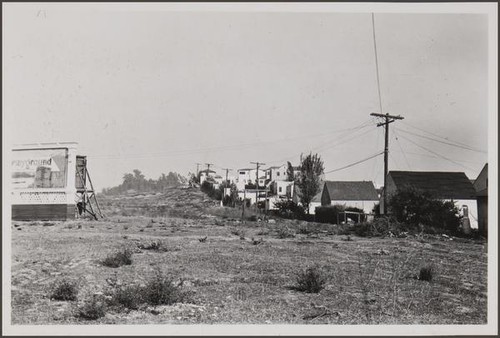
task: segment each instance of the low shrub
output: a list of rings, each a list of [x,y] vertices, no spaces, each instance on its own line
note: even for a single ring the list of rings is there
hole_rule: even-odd
[[[245,231],[241,229],[237,229],[235,228],[231,230],[231,234],[241,237],[243,237],[244,238],[246,233],[245,232]]]
[[[147,303],[151,305],[171,305],[175,303],[180,303],[185,302],[189,300],[189,294],[183,291],[179,285],[174,283],[174,281],[170,278],[165,277],[161,273],[157,273],[146,285],[142,290],[143,299]]]
[[[439,229],[448,231],[454,234],[458,232],[461,220],[458,208],[453,201],[444,201],[435,197],[429,192],[420,190],[411,186],[405,186],[389,197],[388,210],[400,222],[406,223],[415,229],[421,224],[434,227]]]
[[[108,267],[116,268],[125,265],[131,265],[132,263],[132,251],[128,249],[126,249],[110,254],[104,259],[101,262],[102,265]]]
[[[433,277],[433,271],[434,273],[432,266],[425,266],[420,269],[418,278],[419,280],[428,281],[432,281]]]
[[[289,238],[294,238],[295,236],[295,232],[287,227],[288,226],[281,226],[277,228],[277,234],[278,238],[282,239]]]
[[[78,290],[76,284],[70,281],[64,279],[57,282],[53,285],[53,290],[51,291],[50,298],[51,299],[62,301],[73,301],[77,300]]]
[[[104,300],[94,295],[92,299],[85,302],[78,310],[78,317],[88,320],[95,320],[105,316],[106,312],[106,305]]]
[[[318,229],[312,226],[306,225],[300,225],[297,230],[297,233],[302,234],[308,235],[312,234],[316,234],[318,233]]]
[[[283,218],[292,219],[303,219],[305,215],[305,211],[304,208],[291,200],[282,200],[284,201],[279,201],[274,203],[274,206],[278,209],[273,213],[276,215]]]
[[[317,207],[315,209],[315,218],[316,222],[322,223],[326,223],[337,224],[341,223],[340,216],[340,212],[346,211],[343,205],[327,205],[329,206],[325,206]]]
[[[326,282],[326,279],[318,268],[314,267],[309,267],[304,271],[299,273],[296,280],[297,282],[296,290],[308,293],[318,293],[323,289]]]
[[[141,243],[137,245],[139,249],[145,250],[160,251],[167,251],[167,248],[165,244],[160,240],[153,240],[153,241],[145,243]]]
[[[120,287],[114,290],[112,294],[111,293],[111,298],[109,302],[110,305],[115,306],[121,307],[133,310],[139,309],[140,305],[144,302],[142,289],[138,286],[127,286],[123,287]]]

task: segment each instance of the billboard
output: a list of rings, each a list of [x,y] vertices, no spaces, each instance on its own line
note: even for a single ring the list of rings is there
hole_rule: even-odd
[[[65,188],[67,184],[68,149],[36,149],[14,150],[12,154],[12,185],[13,189],[26,189]]]

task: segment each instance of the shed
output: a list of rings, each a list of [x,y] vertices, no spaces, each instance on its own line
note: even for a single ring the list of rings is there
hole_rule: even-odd
[[[454,201],[461,212],[469,216],[471,227],[478,228],[478,220],[476,196],[476,192],[473,185],[468,177],[462,172],[438,172],[416,171],[389,171],[387,178],[387,196],[389,197],[400,189],[407,187],[412,187],[424,192],[428,192],[435,198],[443,200]]]
[[[478,214],[478,227],[479,231],[483,236],[487,236],[488,228],[488,164],[487,162],[474,182],[474,187],[476,191],[477,202]]]
[[[355,207],[361,209],[366,213],[371,213],[375,204],[379,202],[379,196],[372,181],[325,181],[321,197],[321,205],[333,205],[337,204],[349,207]]]

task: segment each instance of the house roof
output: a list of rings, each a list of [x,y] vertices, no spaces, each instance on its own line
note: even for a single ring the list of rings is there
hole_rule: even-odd
[[[330,197],[330,200],[366,200],[373,201],[379,199],[377,192],[372,181],[325,181],[324,187],[327,191]]]
[[[488,163],[486,163],[482,169],[480,173],[476,179],[473,184],[475,189],[477,192],[478,196],[487,196],[488,194]]]
[[[471,182],[463,172],[426,172],[394,171],[390,171],[388,175],[392,178],[397,188],[400,188],[404,186],[411,186],[423,191],[430,192],[435,198],[450,199],[475,199],[476,195],[476,192]]]
[[[206,169],[204,170],[199,171],[202,173],[208,173],[206,172],[211,173],[216,173],[216,171]]]

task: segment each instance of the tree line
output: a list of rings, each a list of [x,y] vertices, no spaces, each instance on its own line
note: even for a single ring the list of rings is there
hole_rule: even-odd
[[[187,179],[183,176],[175,172],[169,172],[166,176],[163,172],[157,180],[153,179],[146,179],[144,174],[138,169],[134,169],[132,173],[125,173],[123,177],[123,181],[120,185],[110,188],[103,188],[103,194],[112,195],[125,193],[131,190],[138,192],[162,192],[169,188],[187,184]]]

